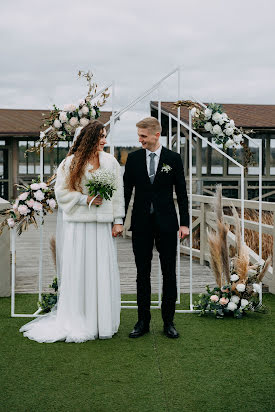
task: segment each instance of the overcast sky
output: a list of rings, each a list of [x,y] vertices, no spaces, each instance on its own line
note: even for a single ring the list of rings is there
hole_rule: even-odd
[[[50,109],[54,102],[59,107],[67,103],[76,102],[86,94],[86,83],[77,77],[78,70],[92,70],[100,87],[113,80],[116,80],[116,109],[123,107],[176,67],[182,64],[181,98],[185,99],[195,95],[199,100],[232,103],[275,104],[275,54],[274,49],[275,33],[274,24],[275,0],[171,0],[167,1],[143,0],[136,1],[86,0],[77,1],[63,0],[15,0],[1,3],[0,54],[1,58],[0,71],[1,75],[0,108],[37,109]],[[116,134],[116,144],[133,145],[136,141],[135,122],[149,114],[149,97],[122,118]],[[161,87],[160,96],[161,100],[177,100],[177,80],[175,75]],[[156,91],[150,99],[157,99]]]

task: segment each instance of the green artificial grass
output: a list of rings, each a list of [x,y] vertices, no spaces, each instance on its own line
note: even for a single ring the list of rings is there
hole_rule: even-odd
[[[129,339],[128,334],[136,321],[136,310],[122,309],[121,324],[118,334],[110,340],[98,340],[79,344],[59,342],[52,344],[41,344],[29,340],[19,333],[19,328],[30,319],[23,318],[10,318],[10,298],[0,298],[0,411],[21,411],[34,412],[54,411],[137,412],[172,411],[205,412],[216,411],[261,412],[274,411],[274,376],[272,372],[272,361],[274,354],[272,343],[273,312],[275,307],[275,295],[264,295],[264,302],[271,310],[266,314],[249,314],[243,319],[216,319],[212,316],[200,317],[195,314],[176,314],[175,323],[181,335],[178,340],[170,340],[163,335],[160,310],[152,310],[151,332],[138,339]],[[35,312],[37,296],[31,295],[16,295],[16,312]],[[122,296],[129,301],[133,296]]]

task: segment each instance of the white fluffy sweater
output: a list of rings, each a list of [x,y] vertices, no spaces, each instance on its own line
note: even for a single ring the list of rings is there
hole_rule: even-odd
[[[55,187],[55,193],[58,204],[63,209],[63,218],[65,221],[76,222],[112,222],[116,219],[122,219],[125,215],[124,203],[123,184],[120,165],[112,155],[103,151],[99,153],[99,158],[100,168],[109,170],[116,174],[117,178],[117,188],[111,200],[103,200],[103,204],[98,207],[92,205],[89,210],[88,205],[80,201],[83,195],[88,195],[88,189],[85,185],[91,177],[92,169],[91,165],[87,165],[80,183],[81,191],[69,191],[67,183],[67,179],[71,162],[74,155],[69,156],[61,162],[57,170],[57,175]]]

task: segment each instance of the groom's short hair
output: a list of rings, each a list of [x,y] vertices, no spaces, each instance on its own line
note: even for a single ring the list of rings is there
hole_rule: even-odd
[[[161,133],[162,128],[158,120],[154,117],[148,117],[141,120],[137,123],[136,124],[137,127],[143,129],[149,129],[151,133],[155,134],[156,133]]]

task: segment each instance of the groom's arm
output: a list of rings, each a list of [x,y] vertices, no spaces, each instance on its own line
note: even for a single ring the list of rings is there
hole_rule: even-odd
[[[176,165],[175,176],[175,190],[177,198],[178,205],[180,218],[180,226],[190,227],[189,226],[189,217],[188,202],[188,198],[186,189],[186,185],[183,166],[181,158],[179,154],[176,158],[175,167]]]
[[[124,182],[124,188],[125,208],[125,217],[126,217],[128,209],[128,208],[131,198],[134,185],[133,180],[132,174],[131,159],[131,154],[129,154],[125,165],[125,170],[123,178]]]

